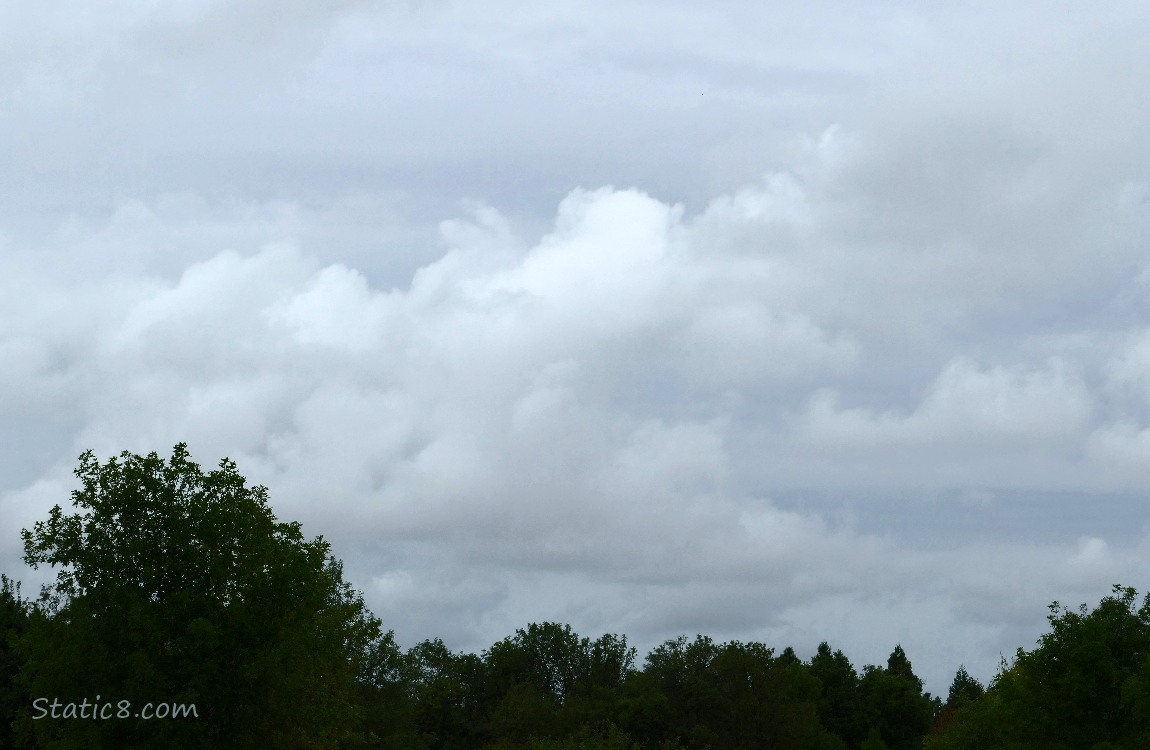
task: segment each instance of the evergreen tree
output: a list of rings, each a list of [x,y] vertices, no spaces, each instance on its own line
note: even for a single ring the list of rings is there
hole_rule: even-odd
[[[948,696],[945,706],[949,708],[958,709],[973,702],[982,696],[985,691],[983,685],[977,680],[969,675],[964,666],[961,664],[948,691]]]
[[[885,669],[868,665],[864,670],[860,685],[863,724],[867,727],[868,735],[877,730],[880,738],[892,750],[916,750],[921,747],[923,737],[932,727],[935,711],[935,704],[930,697],[922,692],[923,683],[914,673],[910,662],[901,646],[896,645],[889,658]]]
[[[861,709],[860,683],[859,676],[849,660],[841,650],[832,651],[828,643],[824,641],[819,646],[810,663],[810,672],[820,682],[820,698],[818,704],[818,712],[821,723],[845,742],[851,748],[858,747],[866,735],[868,728],[862,725],[859,719]]]

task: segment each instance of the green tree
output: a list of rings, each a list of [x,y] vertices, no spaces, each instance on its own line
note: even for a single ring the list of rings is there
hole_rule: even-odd
[[[975,701],[982,696],[985,691],[983,685],[977,680],[969,675],[964,666],[961,664],[948,691],[948,697],[945,705],[949,708],[958,709]]]
[[[665,694],[667,732],[661,739],[677,741],[687,747],[717,750],[844,750],[846,744],[820,724],[818,713],[821,683],[790,648],[776,656],[773,650],[758,642],[717,644],[703,635],[689,643],[685,637],[666,642],[649,653],[643,674]],[[638,735],[649,741],[660,736],[647,727]],[[661,705],[651,696],[645,701],[653,710]]]
[[[487,725],[495,704],[503,695],[494,696],[489,688],[490,681],[487,666],[481,657],[471,654],[451,652],[439,638],[424,641],[409,649],[404,660],[416,724],[426,746],[438,750],[457,750],[482,746],[487,735]]]
[[[420,730],[413,693],[413,675],[409,661],[396,643],[392,633],[388,632],[368,650],[361,668],[360,690],[364,716],[363,730],[373,739],[371,746],[391,750],[425,750],[427,743]]]
[[[381,645],[380,625],[342,576],[342,568],[323,539],[305,540],[298,523],[279,523],[270,509],[266,487],[250,487],[227,458],[207,474],[190,459],[186,445],[178,444],[167,461],[153,453],[143,457],[125,452],[101,465],[90,451],[82,455],[75,473],[82,487],[72,493],[72,514],[55,505],[47,519],[22,532],[27,564],[58,568],[54,585],[44,587],[37,607],[44,617],[21,640],[31,694],[67,701],[130,700],[133,707],[161,701],[196,705],[197,717],[174,720],[54,721],[49,718],[22,722],[25,739],[49,748],[200,748],[337,748],[359,740],[361,686],[371,669],[370,653]]]
[[[938,734],[946,731],[953,721],[958,710],[975,702],[986,692],[983,685],[966,671],[964,666],[961,664],[953,680],[948,692],[948,697],[937,718],[932,732]]]
[[[635,649],[628,646],[626,638],[608,633],[595,640],[579,636],[569,625],[545,622],[532,624],[495,644],[484,653],[487,676],[486,702],[493,707],[490,727],[493,737],[523,738],[533,736],[564,737],[586,727],[613,725],[617,719],[617,705],[624,681],[634,671]],[[522,720],[510,721],[509,716],[522,716]]]
[[[874,730],[878,729],[878,738],[892,750],[916,750],[922,746],[923,737],[931,728],[937,706],[935,701],[922,691],[923,683],[914,673],[910,662],[901,646],[897,644],[889,657],[886,669],[869,665],[865,667],[860,683],[862,725],[868,728],[868,741],[874,739]]]
[[[592,685],[617,688],[633,668],[636,650],[627,646],[626,638],[608,634],[594,641],[579,636],[570,626],[551,622],[531,624],[492,646],[485,654],[494,681],[506,688],[520,681],[531,681],[539,694],[550,698],[560,705],[567,703],[573,694]]]
[[[30,603],[21,595],[20,584],[12,581],[6,575],[0,574],[0,748],[14,747],[16,738],[12,727],[21,709],[25,709],[32,699],[19,679],[24,663],[16,649],[17,640],[28,630],[33,615]]]
[[[1050,605],[1050,630],[1040,638],[1037,647],[1030,651],[1019,648],[1012,663],[1004,662],[989,688],[980,696],[957,710],[951,722],[926,745],[933,750],[947,750],[985,747],[1024,748],[1032,747],[1131,750],[1150,746],[1150,594],[1138,608],[1135,589],[1118,586],[1091,612],[1084,603],[1075,611],[1061,607],[1057,601]]]
[[[866,734],[866,728],[859,723],[860,701],[860,691],[859,676],[849,660],[841,650],[832,651],[828,643],[824,641],[819,646],[810,663],[810,673],[820,682],[820,698],[818,704],[818,714],[822,725],[839,737],[850,747],[858,747]]]
[[[722,696],[721,709],[711,725],[719,740],[715,747],[751,750],[830,749],[845,750],[845,744],[820,724],[818,716],[819,682],[789,646],[778,657],[762,643],[732,641],[722,646],[712,663],[712,670]]]
[[[579,637],[569,625],[546,622],[529,624],[526,629],[518,629],[515,635],[492,646],[487,653],[487,659],[493,670],[515,681],[524,680],[531,682],[539,694],[560,703],[564,702],[576,682],[587,668]]]
[[[871,728],[866,739],[860,744],[860,750],[890,750],[889,746],[883,741],[879,728],[877,726]]]
[[[1083,603],[1077,612],[1059,608],[1057,601],[1050,606],[1050,632],[1041,637],[1038,648],[1031,652],[1019,651],[1009,687],[1016,693],[1019,707],[1026,705],[1049,721],[1047,735],[1059,729],[1061,740],[1069,745],[1089,747],[1098,742],[1127,743],[1145,730],[1135,716],[1140,697],[1132,687],[1138,683],[1150,652],[1150,600],[1137,612],[1135,589],[1115,586],[1112,596],[1105,597],[1091,613]]]
[[[609,723],[604,725],[593,727],[589,726],[581,727],[578,731],[561,738],[535,736],[521,743],[506,739],[487,745],[483,750],[645,750],[643,746],[613,724]],[[649,746],[649,750],[684,750],[681,746],[670,743]]]
[[[561,709],[561,723],[571,731],[571,727],[587,728],[594,727],[616,727],[621,723],[620,704],[624,685],[629,676],[636,673],[635,665],[636,649],[628,645],[626,637],[613,634],[605,634],[594,640],[584,638],[580,640],[583,668],[571,688]]]
[[[719,712],[722,698],[711,675],[711,666],[720,649],[709,636],[699,635],[690,643],[685,636],[666,641],[647,654],[644,671],[666,697],[670,708],[668,734],[688,747],[702,747],[714,746],[716,739],[711,719]]]
[[[490,721],[490,735],[498,740],[515,745],[522,744],[533,738],[544,738],[562,734],[558,719],[558,705],[552,697],[541,694],[532,682],[519,682],[512,686],[505,694],[492,713]]]
[[[657,677],[644,671],[630,673],[621,685],[616,704],[616,710],[620,725],[632,736],[642,742],[645,747],[656,747],[663,743],[670,743],[673,732],[672,727],[672,707],[668,697],[661,687]]]

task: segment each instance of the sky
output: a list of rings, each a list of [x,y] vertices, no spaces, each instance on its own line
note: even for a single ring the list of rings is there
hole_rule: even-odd
[[[588,637],[621,632],[643,652],[679,634],[759,641],[809,657],[824,639],[862,668],[902,645],[929,691],[944,695],[960,663],[984,683],[1017,647],[1034,647],[1052,602],[1096,604],[1116,583],[1150,589],[1150,5],[1134,0],[1017,2],[568,0],[276,0],[60,3],[0,3],[0,570],[31,583],[17,532],[68,502],[80,453],[161,452],[182,441],[206,468],[228,455],[250,481],[268,486],[276,514],[330,540],[352,583],[403,646],[440,636],[452,650],[479,651],[530,622],[562,621]]]

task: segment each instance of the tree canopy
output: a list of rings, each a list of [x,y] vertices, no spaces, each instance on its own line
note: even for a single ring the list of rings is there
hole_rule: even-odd
[[[762,643],[716,642],[705,636],[669,640],[652,650],[641,667],[625,636],[610,633],[591,639],[555,622],[531,623],[478,654],[454,653],[436,638],[402,651],[346,581],[324,538],[305,539],[299,524],[277,521],[264,486],[250,486],[228,458],[211,471],[201,470],[182,443],[166,458],[125,452],[102,463],[89,451],[80,457],[70,509],[55,505],[46,518],[21,532],[27,564],[54,568],[56,579],[31,602],[5,577],[0,592],[0,671],[5,744],[41,748],[341,748],[357,746],[411,750],[756,750],[855,750],[866,740],[907,748],[920,733],[925,696],[905,654],[897,646],[886,669],[867,666],[861,678],[842,654],[823,647],[809,664],[788,647],[777,653]],[[194,706],[194,714],[155,722],[137,712],[145,703]],[[133,707],[114,721],[75,718],[99,704]],[[41,698],[66,705],[64,714],[45,717]]]
[[[101,464],[90,451],[83,455],[75,472],[81,487],[72,493],[72,512],[55,505],[47,519],[22,532],[27,564],[57,568],[55,583],[43,589],[36,611],[40,623],[20,639],[30,695],[58,698],[61,702],[128,701],[135,708],[154,701],[194,705],[197,715],[176,720],[73,721],[22,717],[23,733],[45,747],[260,747],[308,748],[335,747],[353,738],[359,717],[355,695],[369,654],[387,639],[357,593],[342,578],[342,567],[323,538],[305,539],[298,523],[279,523],[270,509],[266,487],[251,487],[227,458],[215,470],[203,472],[180,443],[168,459],[126,453]]]
[[[1138,607],[1136,590],[1115,584],[1111,595],[1104,598],[1092,612],[1084,603],[1075,611],[1052,602],[1048,619],[1051,630],[1039,639],[1037,647],[1029,651],[1019,648],[1012,663],[1004,663],[988,689],[974,686],[961,669],[954,682],[949,703],[956,709],[936,735],[929,738],[927,746],[933,750],[990,747],[1087,748],[1093,750],[1132,750],[1150,747],[1150,593]]]
[[[81,456],[70,510],[58,506],[22,534],[26,563],[55,569],[55,580],[30,601],[6,575],[0,575],[0,748],[388,748],[396,750],[944,750],[995,748],[1126,750],[1150,747],[1150,594],[1139,607],[1134,589],[1119,586],[1094,609],[1050,606],[1049,630],[1032,650],[1020,649],[986,688],[960,666],[944,701],[924,691],[908,654],[896,643],[884,665],[853,666],[845,654],[823,641],[809,661],[759,642],[717,642],[704,635],[675,637],[651,649],[642,663],[624,635],[579,636],[569,624],[533,622],[479,653],[453,653],[442,641],[430,638],[403,651],[351,586],[323,537],[307,539],[299,524],[279,522],[270,508],[267,488],[249,485],[227,458],[212,471],[203,471],[180,443],[168,459],[124,453],[101,464],[90,451]],[[196,713],[155,721],[138,713],[146,703],[194,706]],[[92,705],[132,706],[114,720],[92,720]],[[60,716],[43,716],[50,699],[66,707]]]

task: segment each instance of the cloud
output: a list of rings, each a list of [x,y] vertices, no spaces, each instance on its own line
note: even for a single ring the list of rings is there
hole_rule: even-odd
[[[382,322],[387,315],[385,298],[371,294],[365,278],[354,270],[338,264],[323,269],[305,291],[278,305],[273,305],[266,313],[273,323],[281,323],[291,328],[296,341],[303,345],[321,345],[361,352],[379,344],[379,334]]]
[[[1035,372],[998,366],[985,371],[966,358],[957,358],[946,364],[913,413],[904,416],[890,412],[879,414],[865,408],[838,408],[834,392],[824,391],[814,396],[807,410],[804,427],[806,440],[813,444],[865,447],[880,445],[920,446],[945,445],[977,445],[989,448],[1003,444],[1032,447],[1043,443],[1057,444],[1080,437],[1092,414],[1092,397],[1080,379],[1067,372],[1064,364],[1053,360],[1046,369]]]
[[[69,472],[79,451],[160,450],[185,439],[205,465],[229,454],[252,480],[269,485],[277,512],[331,538],[372,605],[405,641],[442,634],[454,648],[481,648],[531,619],[568,619],[584,632],[623,631],[650,642],[694,629],[812,647],[825,636],[857,661],[881,662],[897,640],[942,689],[959,662],[995,667],[998,654],[1037,636],[1048,599],[1091,599],[1146,567],[1139,506],[1150,446],[1144,237],[1150,225],[1145,128],[1145,8],[1133,2],[1058,14],[1033,5],[814,12],[791,2],[760,9],[589,3],[560,7],[418,3],[192,3],[44,16],[37,9],[1,10],[5,152],[0,171],[0,407],[0,519],[17,529],[67,497]]]
[[[938,624],[953,616],[944,603],[965,597],[1002,604],[1004,594],[987,593],[993,565],[1022,564],[1040,591],[1086,585],[1123,569],[1100,536],[1053,566],[1002,548],[924,556],[901,548],[894,535],[840,520],[831,506],[794,510],[770,498],[770,486],[803,475],[808,486],[844,486],[880,474],[888,486],[916,487],[923,477],[970,494],[985,487],[1049,485],[1066,478],[1087,484],[1091,464],[1069,462],[1058,474],[1042,476],[1046,468],[1082,451],[1118,455],[1137,433],[1106,419],[1121,388],[1138,383],[1140,338],[1113,349],[1109,390],[1098,390],[1078,352],[1048,340],[1047,361],[1023,365],[958,355],[942,363],[908,407],[845,404],[858,387],[834,385],[872,376],[884,337],[851,313],[852,299],[836,307],[808,292],[841,282],[824,271],[821,194],[784,173],[714,202],[697,216],[636,190],[577,190],[558,207],[553,229],[536,240],[525,239],[499,211],[477,204],[470,217],[442,224],[444,255],[418,269],[406,285],[383,289],[346,263],[324,263],[287,241],[190,260],[179,274],[123,277],[112,305],[96,306],[93,291],[40,307],[40,337],[7,336],[7,382],[27,393],[50,371],[50,347],[67,352],[45,392],[67,393],[83,417],[68,450],[150,450],[188,439],[199,456],[232,455],[254,480],[272,486],[277,510],[351,550],[377,608],[412,633],[444,621],[473,648],[516,613],[525,615],[543,577],[560,576],[569,595],[546,606],[599,628],[621,618],[650,640],[687,627],[794,634],[833,597],[849,597],[857,608],[912,607],[901,592],[931,590]],[[118,210],[108,232],[147,225],[153,238],[185,230],[175,209],[134,202]],[[7,514],[26,525],[43,491],[9,494]],[[991,639],[996,603],[970,609],[972,633]],[[934,578],[981,556],[990,561],[980,578]],[[756,462],[750,449],[767,428],[780,452]],[[639,615],[626,606],[643,591],[664,592]],[[50,292],[52,280],[23,266],[21,273]],[[109,280],[121,275],[109,266],[95,266]],[[812,160],[832,150],[828,135]],[[821,467],[838,463],[836,480]]]

